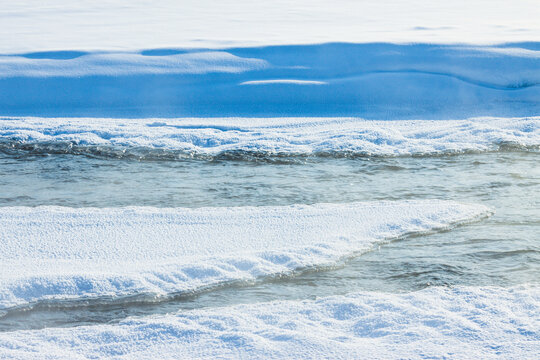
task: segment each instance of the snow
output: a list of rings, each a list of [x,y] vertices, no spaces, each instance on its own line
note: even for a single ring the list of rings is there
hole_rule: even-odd
[[[0,114],[10,116],[147,118],[152,117],[209,117],[352,116],[370,119],[450,119],[483,116],[499,116],[512,117],[537,116],[540,111],[540,47],[538,42],[486,46],[464,45],[368,43],[360,44],[335,43],[308,45],[230,48],[217,50],[172,48],[131,51],[51,51],[0,55]]]
[[[66,57],[64,52],[53,52],[46,54],[26,54],[18,56],[8,55],[0,56],[0,77],[73,77],[106,75],[111,76],[150,74],[206,74],[215,72],[232,73],[260,70],[268,66],[266,60],[242,58],[223,51],[197,51],[189,53],[158,56],[151,56],[138,53],[83,53]]]
[[[260,80],[246,81],[239,84],[242,85],[255,85],[278,84],[287,84],[308,85],[320,85],[327,84],[326,82],[320,81],[307,80],[287,79],[273,79],[271,80]]]
[[[535,359],[540,355],[540,287],[531,285],[511,288],[489,287],[459,287],[451,288],[433,287],[407,294],[397,294],[362,292],[313,300],[272,302],[203,309],[143,318],[130,318],[115,324],[0,333],[0,357],[17,358],[85,359],[93,358],[138,359],[173,358],[278,359],[286,358],[305,359],[331,359],[342,358],[387,359],[393,358],[410,359],[432,358],[481,359]]]
[[[350,42],[493,43],[538,40],[540,9],[536,0],[474,0],[430,0],[388,0],[383,2],[375,0],[309,0],[285,1],[222,0],[218,2],[210,0],[170,0],[150,1],[90,0],[69,1],[61,0],[20,0],[2,3],[0,14],[0,53],[14,53],[31,51],[112,49],[117,50],[174,47],[201,47],[250,46],[317,43],[341,41]]]
[[[506,145],[538,148],[540,141],[540,9],[537,0],[407,0],[315,0],[281,1],[223,0],[145,1],[101,0],[21,0],[1,3],[0,13],[0,151],[22,148],[53,152],[55,145],[83,153],[97,147],[133,151],[160,150],[207,156],[241,151],[274,155],[408,155],[497,150]],[[166,298],[173,293],[202,290],[234,281],[247,281],[335,263],[369,250],[376,244],[412,233],[450,227],[491,214],[485,206],[433,200],[259,207],[183,209],[136,207],[109,209],[48,207],[0,207],[0,312],[13,307],[29,307],[38,302],[124,297],[143,294]],[[240,305],[125,320],[117,324],[0,333],[0,358],[134,358],[540,358],[539,286],[526,285],[512,288],[490,287],[431,288],[407,294],[355,293],[321,299]]]
[[[143,149],[181,152],[190,155],[214,155],[243,152],[271,155],[325,155],[332,154],[336,156],[361,155],[408,155],[497,150],[501,146],[536,147],[540,145],[540,117],[520,118],[477,118],[461,120],[422,120],[370,121],[354,118],[198,118],[172,119],[112,119],[78,118],[14,118],[0,117],[0,137],[7,146],[36,146],[35,151],[41,146],[48,151],[56,145],[68,152],[85,153],[85,147],[90,152],[92,147],[99,146],[101,154],[105,154],[107,147],[140,156],[144,155]]]
[[[484,206],[434,200],[415,201],[306,205],[274,207],[203,208],[199,209],[130,207],[113,209],[46,207],[0,207],[0,261],[2,265],[0,276],[0,308],[27,305],[37,301],[56,299],[78,299],[105,296],[116,297],[145,293],[161,295],[184,291],[192,291],[234,280],[253,280],[259,277],[285,273],[304,268],[333,264],[346,257],[370,250],[374,244],[413,232],[425,232],[473,220],[490,214],[490,210]]]

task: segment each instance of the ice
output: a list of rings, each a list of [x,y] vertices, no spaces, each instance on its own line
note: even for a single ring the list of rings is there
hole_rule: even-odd
[[[203,309],[158,316],[126,319],[117,324],[0,333],[0,357],[15,358],[95,359],[100,358],[135,359],[178,358],[206,359],[211,358],[244,359],[326,359],[347,358],[380,359],[398,358],[405,359],[437,358],[476,359],[533,359],[538,357],[540,346],[540,290],[538,286],[523,286],[511,288],[491,287],[433,287],[412,293],[398,294],[362,292],[313,300],[272,302]]]
[[[137,155],[154,150],[178,152],[190,155],[205,155],[214,156],[222,154],[243,152],[252,154],[288,156],[329,155],[338,156],[361,155],[379,155],[392,156],[498,150],[501,146],[536,147],[540,145],[540,118],[477,118],[461,120],[429,121],[425,120],[371,121],[355,118],[234,118],[134,119],[58,118],[12,118],[2,117],[0,121],[0,138],[5,146],[23,148],[27,145],[37,153],[41,145],[45,151],[52,151],[57,144],[63,153],[72,151],[79,153],[91,152],[93,147],[99,146],[101,155],[106,154],[107,148],[111,150],[123,150],[127,156],[132,152]]]
[[[413,232],[423,232],[473,220],[489,214],[490,210],[484,206],[434,200],[424,201],[376,202],[341,204],[299,205],[280,207],[205,208],[198,209],[133,207],[112,209],[45,207],[0,207],[0,261],[2,265],[0,276],[0,308],[25,305],[44,300],[59,299],[81,299],[108,296],[112,298],[137,294],[167,295],[171,293],[196,290],[235,280],[253,280],[260,277],[285,273],[304,268],[332,264],[346,257],[370,250],[375,243],[394,238]]]

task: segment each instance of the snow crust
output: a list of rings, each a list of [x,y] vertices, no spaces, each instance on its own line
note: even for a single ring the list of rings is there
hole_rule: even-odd
[[[199,209],[134,207],[111,209],[47,207],[0,207],[0,261],[2,265],[0,275],[0,309],[48,299],[77,299],[105,296],[115,297],[145,293],[160,295],[184,291],[191,291],[234,280],[252,280],[259,277],[280,274],[303,268],[333,264],[344,257],[367,251],[376,243],[413,232],[422,232],[476,219],[491,214],[485,206],[433,200],[426,201],[376,202],[341,204],[299,205],[281,207],[203,208]]]
[[[540,114],[540,43],[534,42],[486,46],[464,45],[368,43],[360,44],[334,43],[327,44],[211,49],[154,48],[136,51],[78,51],[70,50],[0,55],[0,115],[14,116],[135,118],[160,117],[220,117],[353,116],[377,120],[406,119],[450,119],[483,116],[524,117]]]
[[[341,156],[358,154],[379,155],[405,155],[497,150],[501,145],[508,145],[528,147],[540,145],[540,117],[520,118],[475,118],[462,120],[434,121],[423,120],[371,121],[354,118],[233,118],[137,119],[51,118],[5,118],[0,118],[0,139],[12,146],[63,146],[68,153],[73,146],[78,146],[78,152],[84,153],[84,148],[99,146],[104,154],[107,147],[143,154],[144,150],[161,150],[213,156],[226,153],[243,152],[273,155],[315,155],[320,154]]]
[[[210,47],[316,43],[339,41],[354,42],[404,42],[485,43],[538,40],[540,11],[536,0],[516,0],[511,2],[504,0],[430,0],[388,1],[365,0],[361,1],[343,0],[328,1],[324,0],[270,1],[232,0],[213,1],[209,0],[162,0],[158,1],[88,0],[73,1],[57,0],[20,0],[3,2],[0,14],[0,53],[12,53],[28,51],[115,49],[142,49],[152,47]]]
[[[65,328],[50,328],[34,331],[20,331],[0,334],[0,357],[17,358],[92,359],[103,358],[126,359],[182,358],[205,359],[211,358],[242,359],[331,359],[342,358],[387,359],[393,358],[408,359],[529,359],[538,358],[540,346],[540,287],[531,285],[512,288],[484,287],[429,288],[416,292],[404,294],[392,294],[363,292],[314,300],[273,302],[204,309],[151,317],[126,319],[118,324]]]
[[[242,58],[223,51],[196,51],[196,52],[166,55],[162,56],[150,56],[139,53],[108,53],[104,52],[86,53],[65,57],[66,52],[53,52],[48,55],[37,56],[33,54],[23,54],[19,56],[8,55],[0,56],[0,77],[72,77],[105,75],[110,76],[151,74],[197,74],[220,73],[237,73],[265,69],[268,65],[265,60]]]

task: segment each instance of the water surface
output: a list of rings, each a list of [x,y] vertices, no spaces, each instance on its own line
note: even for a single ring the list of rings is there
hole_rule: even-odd
[[[396,157],[264,157],[244,156],[204,159],[138,158],[107,155],[51,154],[19,150],[0,153],[0,206],[24,206],[57,205],[75,207],[109,207],[132,206],[179,207],[311,204],[320,202],[343,203],[355,201],[421,199],[446,199],[488,205],[496,211],[493,216],[476,223],[423,236],[410,236],[381,246],[375,250],[330,268],[314,269],[278,278],[262,278],[255,282],[234,283],[196,294],[177,294],[165,299],[147,296],[125,299],[104,299],[72,303],[57,302],[37,304],[34,308],[10,311],[0,318],[0,331],[57,326],[69,326],[118,321],[128,316],[167,313],[187,309],[286,299],[309,299],[358,291],[409,292],[432,286],[510,286],[538,282],[540,271],[540,179],[539,154],[537,150],[507,149],[498,152]]]

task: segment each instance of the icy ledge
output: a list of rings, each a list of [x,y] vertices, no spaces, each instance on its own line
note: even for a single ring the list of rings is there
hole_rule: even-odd
[[[540,146],[540,117],[514,118],[475,118],[460,120],[419,120],[375,121],[353,118],[197,118],[171,119],[116,119],[82,118],[5,118],[0,118],[0,146],[5,150],[21,149],[36,152],[42,150],[48,153],[56,151],[64,153],[146,157],[169,155],[173,157],[185,155],[213,156],[238,153],[287,156],[329,155],[336,156],[361,155],[384,155],[388,156],[498,150],[501,146],[534,147]]]
[[[398,358],[403,359],[437,358],[454,359],[537,359],[540,339],[540,287],[531,285],[508,289],[495,287],[474,288],[470,287],[442,288],[431,288],[407,294],[359,293],[316,300],[272,302],[221,308],[210,308],[161,316],[128,319],[118,324],[70,328],[52,328],[34,331],[20,331],[0,334],[0,357],[73,359],[100,358],[131,359],[175,358],[278,359],[288,358],[303,359],[335,359],[339,358],[384,359]]]
[[[30,208],[26,207],[0,208],[0,261],[2,268],[0,275],[0,309],[26,305],[45,300],[74,300],[101,297],[118,297],[140,294],[166,295],[177,292],[192,291],[236,280],[252,280],[259,277],[281,274],[308,267],[331,265],[345,257],[367,251],[376,243],[408,234],[446,228],[451,225],[470,221],[490,214],[490,210],[484,206],[434,200],[425,201],[375,202],[343,204],[298,205],[281,207],[241,207],[237,208],[165,209],[138,207],[113,209],[45,207]]]

